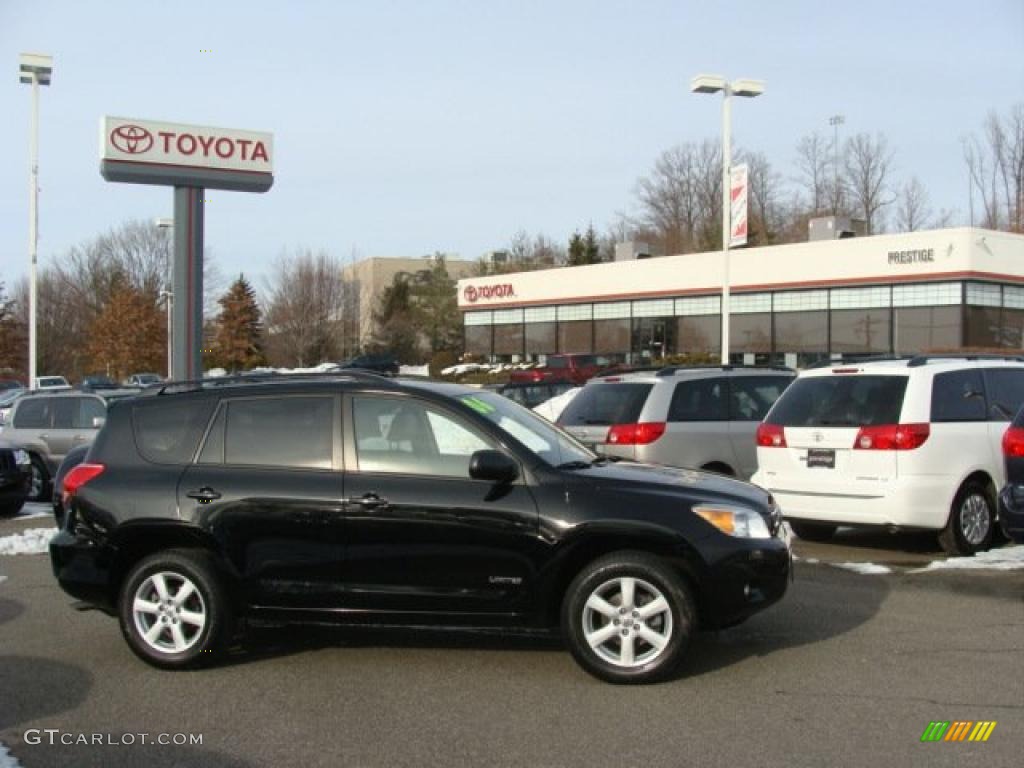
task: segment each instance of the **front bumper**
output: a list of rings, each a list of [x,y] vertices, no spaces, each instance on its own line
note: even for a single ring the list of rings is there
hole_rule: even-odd
[[[112,572],[114,563],[114,552],[108,547],[75,535],[67,530],[62,530],[51,540],[50,547],[51,566],[58,583],[67,594],[107,610],[113,610]]]
[[[1010,484],[1004,487],[999,495],[999,516],[1002,528],[1007,537],[1018,543],[1024,543],[1024,486]]]
[[[708,563],[701,592],[701,615],[703,626],[712,629],[733,626],[777,602],[784,596],[792,577],[792,558],[787,527],[783,526],[773,539],[735,539],[725,535],[717,536],[711,552],[705,552]]]

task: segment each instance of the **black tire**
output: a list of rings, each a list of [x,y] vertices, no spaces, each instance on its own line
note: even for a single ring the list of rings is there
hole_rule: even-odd
[[[49,472],[43,459],[36,454],[31,454],[31,473],[30,488],[27,497],[27,501],[35,502],[46,501],[50,500],[51,492],[51,481]]]
[[[211,556],[203,550],[185,550],[161,551],[145,558],[133,567],[123,582],[118,603],[118,611],[122,633],[133,652],[143,660],[155,666],[168,669],[178,669],[208,663],[221,655],[232,636],[234,621],[232,607],[220,572]],[[168,591],[176,585],[185,586],[179,579],[186,579],[194,585],[195,590],[178,609],[176,617],[172,605],[163,605],[148,579],[161,574]],[[143,636],[142,627],[152,628],[159,622],[166,627],[158,634],[155,643],[165,646],[174,644],[173,626],[178,626],[188,644],[183,650],[156,647]],[[159,614],[147,613],[140,618],[135,614],[135,598],[140,594],[146,595],[148,601],[162,606]],[[180,616],[185,612],[204,615],[205,620],[201,628],[189,634],[196,626]]]
[[[624,551],[602,557],[587,565],[572,581],[563,600],[561,621],[563,634],[574,658],[582,668],[599,679],[615,684],[642,684],[663,681],[673,674],[684,656],[691,634],[695,631],[697,618],[693,598],[684,580],[670,567],[658,558],[642,552]],[[603,615],[596,617],[604,622],[600,629],[614,632],[598,651],[588,643],[585,611],[590,598],[610,585],[613,591],[623,578],[635,580],[636,608],[640,611],[655,600],[640,602],[644,594],[653,597],[646,587],[652,588],[664,598],[668,605],[656,615],[641,619],[646,625],[634,624],[636,612],[614,619]],[[635,666],[625,666],[606,657],[615,650],[605,647],[613,641],[619,644],[619,661],[623,660],[625,647],[619,636],[620,631],[624,634],[632,630],[629,647],[639,651],[634,657]],[[641,633],[648,630],[667,635],[667,642],[660,650],[642,638]],[[620,590],[618,603],[612,595],[607,606],[622,612]],[[630,630],[623,625],[630,621]],[[598,612],[590,611],[590,617]]]
[[[833,524],[788,520],[789,524],[795,534],[800,538],[808,541],[821,542],[825,542],[831,540],[836,531],[838,526]]]
[[[7,503],[0,506],[0,517],[12,517],[18,514],[21,510],[24,504],[24,498],[20,501]]]
[[[969,556],[991,548],[996,522],[995,517],[995,503],[987,486],[980,482],[970,481],[962,486],[953,501],[946,527],[938,534],[938,541],[943,550],[950,555]],[[971,524],[977,520],[976,526]]]

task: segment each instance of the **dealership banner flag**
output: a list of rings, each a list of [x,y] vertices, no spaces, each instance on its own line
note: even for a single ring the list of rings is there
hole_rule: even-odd
[[[748,228],[748,164],[741,164],[730,168],[730,191],[731,207],[730,248],[746,245]]]

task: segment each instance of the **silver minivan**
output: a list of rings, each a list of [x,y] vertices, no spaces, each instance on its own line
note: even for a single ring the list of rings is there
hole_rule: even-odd
[[[758,424],[796,375],[792,369],[779,367],[675,366],[653,371],[609,375],[591,379],[560,415],[558,424],[582,442],[601,453],[648,463],[707,470],[747,479],[757,470],[756,431]]]

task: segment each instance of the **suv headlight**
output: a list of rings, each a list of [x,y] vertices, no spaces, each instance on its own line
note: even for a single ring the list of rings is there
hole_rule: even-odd
[[[17,465],[29,465],[31,462],[28,452],[20,449],[15,449],[13,452],[14,460]]]
[[[754,510],[724,505],[703,504],[694,507],[693,511],[698,515],[724,533],[737,538],[758,539],[771,539],[771,534],[767,524],[762,516]]]

